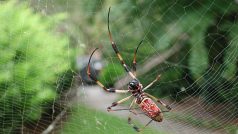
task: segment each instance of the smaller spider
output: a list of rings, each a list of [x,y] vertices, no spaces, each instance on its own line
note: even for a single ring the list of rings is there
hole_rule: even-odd
[[[89,77],[93,80],[102,88],[107,92],[120,93],[131,93],[131,95],[123,99],[116,102],[113,102],[112,105],[107,108],[107,111],[113,111],[128,110],[133,113],[136,114],[133,110],[133,105],[136,104],[138,105],[143,113],[151,119],[143,128],[138,128],[136,125],[132,124],[131,119],[132,118],[128,117],[128,123],[131,124],[136,131],[139,132],[141,131],[153,121],[160,122],[162,122],[163,118],[163,112],[169,112],[172,108],[161,101],[161,100],[145,92],[144,91],[148,89],[156,82],[160,79],[160,75],[158,75],[156,79],[149,84],[144,88],[143,89],[143,85],[140,82],[136,77],[136,54],[140,45],[142,44],[142,40],[137,47],[134,52],[133,64],[132,68],[133,72],[131,72],[129,68],[125,63],[118,49],[116,44],[113,40],[110,29],[109,25],[109,21],[110,9],[109,7],[108,16],[108,28],[109,38],[113,49],[120,61],[125,70],[133,79],[133,80],[128,83],[128,90],[119,90],[112,88],[107,88],[99,81],[94,77],[91,75],[90,68],[90,62],[92,57],[94,53],[98,48],[95,49],[90,56],[87,68],[87,73]],[[112,107],[114,107],[121,103],[126,101],[130,99],[131,97],[135,97],[130,105],[129,109],[112,109]],[[167,111],[163,111],[158,107],[154,101],[158,102],[159,103],[166,108],[167,108]]]

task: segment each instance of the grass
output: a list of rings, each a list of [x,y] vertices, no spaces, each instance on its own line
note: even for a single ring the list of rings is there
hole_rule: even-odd
[[[86,107],[81,105],[76,105],[78,106],[73,107],[71,113],[70,111],[71,116],[68,121],[64,123],[64,126],[60,133],[67,134],[135,134],[137,133],[131,126],[127,124],[127,120],[125,119],[121,119],[115,116],[109,115],[105,113],[94,110],[87,108]],[[159,132],[149,127],[142,132],[140,133],[147,134],[165,134],[161,132]]]

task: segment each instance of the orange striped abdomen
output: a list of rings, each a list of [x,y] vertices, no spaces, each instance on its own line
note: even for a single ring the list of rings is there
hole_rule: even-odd
[[[156,103],[149,98],[144,98],[140,104],[139,105],[141,109],[145,114],[151,118],[152,118],[156,117],[160,112],[161,114],[161,112],[160,108],[156,105]]]

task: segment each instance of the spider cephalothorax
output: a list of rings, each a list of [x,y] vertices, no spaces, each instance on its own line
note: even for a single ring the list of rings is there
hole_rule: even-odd
[[[118,49],[116,44],[113,39],[110,31],[109,22],[109,17],[110,9],[109,7],[108,18],[108,28],[109,38],[113,49],[125,70],[132,78],[133,80],[128,83],[128,89],[126,90],[120,90],[113,88],[108,88],[103,85],[97,78],[93,77],[90,70],[90,63],[92,56],[97,49],[97,48],[94,50],[90,56],[87,69],[87,73],[89,77],[93,80],[102,88],[107,92],[122,93],[131,93],[131,95],[119,101],[111,103],[113,104],[106,109],[109,111],[113,111],[128,110],[133,113],[136,114],[132,110],[136,108],[133,108],[133,105],[136,104],[139,106],[143,113],[151,119],[142,129],[139,128],[131,122],[131,118],[129,116],[128,119],[128,123],[131,124],[136,131],[140,131],[151,123],[152,121],[161,122],[163,118],[163,112],[167,112],[171,110],[171,107],[162,102],[161,100],[145,92],[144,91],[148,89],[156,82],[160,79],[160,75],[158,75],[156,79],[149,84],[148,84],[144,89],[142,85],[136,77],[136,54],[139,47],[143,40],[141,41],[137,47],[134,52],[133,64],[132,65],[132,70],[127,66],[122,57]],[[130,109],[112,109],[112,107],[114,107],[121,103],[126,101],[130,99],[131,97],[135,97],[134,98],[129,108]],[[167,111],[163,111],[157,106],[156,102],[160,103],[163,106],[167,108]]]
[[[134,79],[132,81],[128,83],[128,89],[131,90],[141,90],[142,88],[142,84],[140,84],[140,82],[138,80]]]

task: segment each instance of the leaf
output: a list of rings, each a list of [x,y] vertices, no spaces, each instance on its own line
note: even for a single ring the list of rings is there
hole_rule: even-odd
[[[193,78],[196,79],[198,79],[204,73],[208,66],[208,54],[207,50],[205,46],[205,40],[206,30],[208,27],[208,26],[212,24],[212,17],[211,17],[208,15],[200,16],[202,15],[198,14],[192,13],[194,14],[188,14],[186,19],[185,22],[189,20],[190,24],[185,24],[190,27],[188,27],[188,31],[191,37],[190,41],[191,45],[191,52],[188,61],[189,69]]]
[[[238,42],[237,44],[238,38],[237,34],[238,32],[238,27],[237,23],[233,23],[235,24],[230,24],[231,25],[230,26],[225,25],[225,27],[229,27],[229,31],[231,39],[230,38],[230,42],[227,49],[225,51],[224,62],[224,66],[225,68],[222,74],[223,77],[227,79],[229,79],[234,78],[237,70],[237,65],[238,49]]]
[[[190,55],[189,60],[189,68],[192,75],[194,79],[198,79],[204,73],[208,66],[208,54],[206,49],[204,45],[203,35],[202,37],[201,35],[199,39],[199,37],[197,34],[195,38],[194,36],[192,40],[191,38],[191,42],[192,46]]]

